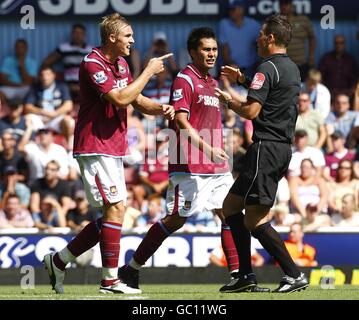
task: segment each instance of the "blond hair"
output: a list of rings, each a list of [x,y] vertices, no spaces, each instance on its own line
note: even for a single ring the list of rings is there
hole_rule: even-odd
[[[100,24],[101,41],[103,45],[106,44],[110,35],[113,34],[117,36],[119,35],[121,29],[125,26],[129,25],[129,23],[127,19],[119,14],[120,13],[115,13],[102,17],[102,21]]]
[[[308,79],[315,83],[320,83],[322,79],[322,75],[320,71],[315,69],[311,69],[308,73]]]

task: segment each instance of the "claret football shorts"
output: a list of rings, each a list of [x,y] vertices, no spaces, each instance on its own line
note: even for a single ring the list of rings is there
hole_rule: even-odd
[[[96,207],[101,207],[107,204],[117,203],[123,201],[126,206],[127,195],[124,172],[123,162],[122,158],[118,158],[107,156],[80,156],[76,158],[80,168],[81,174],[88,200],[91,206]]]
[[[222,175],[193,175],[185,173],[171,176],[167,192],[166,201],[167,211],[168,215],[177,214],[182,217],[188,217],[202,212],[206,209],[207,210],[221,209],[225,198],[227,195],[234,181],[231,173],[227,173]]]

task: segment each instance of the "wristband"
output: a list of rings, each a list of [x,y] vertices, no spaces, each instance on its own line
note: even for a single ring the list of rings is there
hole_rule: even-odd
[[[225,105],[225,106],[227,109],[231,109],[230,104],[233,99],[228,99],[230,100],[226,100]]]
[[[237,84],[240,86],[242,86],[246,88],[247,89],[249,89],[251,85],[252,81],[252,78],[248,77],[245,74],[245,79],[244,83],[239,82],[238,79],[238,75],[237,78]],[[245,68],[242,69],[238,68],[237,70],[238,74],[240,71],[243,75],[244,74]]]

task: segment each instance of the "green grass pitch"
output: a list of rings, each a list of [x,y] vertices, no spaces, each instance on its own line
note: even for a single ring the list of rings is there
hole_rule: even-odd
[[[324,290],[317,286],[313,286],[304,291],[288,294],[262,293],[254,293],[222,294],[218,292],[220,285],[190,285],[177,285],[170,284],[166,285],[142,285],[143,294],[137,295],[103,295],[98,292],[99,287],[95,285],[65,285],[65,295],[55,295],[49,286],[43,285],[36,286],[35,289],[22,289],[18,286],[0,286],[0,300],[129,300],[227,300],[324,300],[359,300],[359,286],[352,286],[348,285],[334,287],[336,289]],[[268,285],[273,289],[276,285]]]

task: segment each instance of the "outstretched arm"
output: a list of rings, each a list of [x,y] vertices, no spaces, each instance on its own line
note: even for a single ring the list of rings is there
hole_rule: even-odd
[[[221,90],[218,88],[216,88],[216,94],[222,103],[239,115],[249,120],[252,120],[256,118],[259,114],[262,108],[262,106],[259,102],[254,100],[255,99],[249,99],[243,102],[236,100],[234,100],[230,94]]]
[[[167,59],[172,56],[172,53],[160,57],[151,59],[142,74],[133,82],[125,88],[121,89],[115,89],[104,95],[104,98],[113,104],[118,108],[125,108],[136,100],[145,87],[152,76],[164,71],[164,65],[163,60]]]
[[[149,115],[163,115],[169,120],[173,120],[175,115],[175,112],[173,106],[165,104],[160,104],[140,94],[137,98],[132,104],[134,108],[142,113]]]

